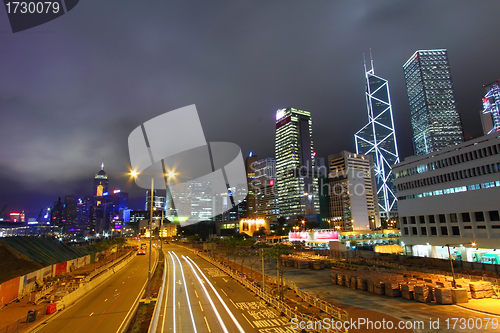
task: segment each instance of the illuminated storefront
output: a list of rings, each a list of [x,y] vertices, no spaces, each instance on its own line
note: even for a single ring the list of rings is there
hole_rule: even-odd
[[[362,231],[352,231],[346,232],[340,231],[336,231],[332,229],[312,229],[314,230],[305,231],[289,232],[289,242],[297,242],[304,243],[305,246],[313,248],[326,249],[330,249],[330,242],[343,242],[347,247],[351,247],[355,244],[358,248],[368,246],[376,248],[377,246],[390,245],[399,245],[401,240],[401,235],[398,229],[379,230],[373,231],[368,230]]]
[[[250,236],[253,236],[253,233],[260,230],[260,228],[264,227],[265,229],[266,234],[268,234],[270,229],[270,225],[268,220],[262,219],[243,219],[239,221],[239,227],[240,233],[245,233]]]

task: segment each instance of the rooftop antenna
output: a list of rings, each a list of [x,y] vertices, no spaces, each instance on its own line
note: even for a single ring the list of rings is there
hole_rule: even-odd
[[[366,67],[366,63],[365,54],[363,51],[363,60],[364,64],[365,74],[367,72]]]
[[[373,75],[374,73],[374,68],[372,54],[371,47],[370,49],[370,53],[371,69]]]

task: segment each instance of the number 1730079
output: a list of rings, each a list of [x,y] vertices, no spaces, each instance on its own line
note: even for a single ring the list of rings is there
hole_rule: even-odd
[[[34,2],[6,2],[5,4],[8,14],[15,14],[19,13],[24,14],[38,14],[57,13],[61,10],[59,2],[45,1],[38,1]]]

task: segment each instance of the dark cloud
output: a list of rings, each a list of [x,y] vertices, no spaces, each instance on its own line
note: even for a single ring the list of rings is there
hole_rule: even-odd
[[[254,1],[250,2],[108,1],[82,1],[71,12],[49,23],[20,33],[12,34],[4,13],[0,13],[0,45],[2,57],[0,64],[0,204],[27,211],[29,217],[36,217],[40,208],[67,194],[90,195],[94,175],[103,161],[112,186],[128,190],[140,202],[143,196],[142,191],[126,180],[128,163],[127,136],[136,126],[162,113],[196,103],[208,141],[226,141],[238,143],[245,153],[252,150],[261,157],[274,156],[274,114],[277,108],[292,106],[312,111],[315,146],[319,156],[354,149],[353,134],[367,122],[364,94],[363,54],[372,49],[376,74],[389,80],[400,153],[404,157],[412,154],[409,110],[402,68],[407,59],[418,49],[447,48],[449,53],[458,107],[467,137],[479,135],[482,86],[500,77],[498,57],[500,44],[494,27],[500,10],[495,1],[444,1]]]

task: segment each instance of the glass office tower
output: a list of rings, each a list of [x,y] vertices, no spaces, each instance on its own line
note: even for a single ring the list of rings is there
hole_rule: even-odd
[[[392,165],[399,163],[399,158],[396,138],[394,128],[394,124],[389,90],[388,81],[374,74],[373,60],[371,60],[371,69],[367,70],[365,63],[366,92],[365,93],[369,123],[355,134],[356,154],[372,154],[373,156],[377,189],[377,193],[380,215],[387,218],[391,215],[397,210],[397,200],[393,183]]]
[[[319,214],[318,187],[316,173],[316,158],[313,146],[312,131],[312,121],[310,112],[293,108],[276,110],[276,135],[275,148],[278,200],[280,211],[280,216],[293,219],[299,216]]]
[[[424,50],[416,51],[403,66],[411,115],[411,121],[413,132],[413,143],[415,155],[424,155],[463,142],[463,132],[459,114],[456,107],[450,67],[446,49],[439,50]]]

